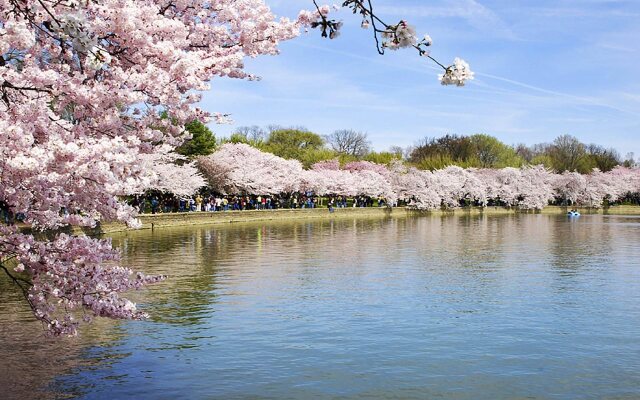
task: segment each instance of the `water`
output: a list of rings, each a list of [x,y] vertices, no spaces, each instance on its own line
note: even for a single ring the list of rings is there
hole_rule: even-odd
[[[168,273],[171,279],[133,297],[154,316],[147,322],[98,321],[77,339],[53,341],[42,338],[40,325],[32,322],[16,291],[4,279],[0,281],[0,382],[4,398],[170,399],[640,399],[640,217],[584,216],[577,220],[545,215],[506,216],[396,218],[249,224],[140,232],[115,237],[113,241],[124,249],[126,263],[148,273]]]

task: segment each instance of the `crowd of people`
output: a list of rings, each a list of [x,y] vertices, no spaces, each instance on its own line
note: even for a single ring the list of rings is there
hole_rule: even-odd
[[[135,207],[139,213],[148,213],[205,212],[287,209],[311,209],[319,207],[326,207],[330,209],[352,207],[382,207],[388,205],[383,198],[374,198],[366,196],[359,196],[351,198],[344,196],[337,196],[319,197],[310,192],[302,193],[284,194],[276,196],[268,195],[224,195],[213,193],[201,193],[188,197],[181,197],[166,193],[153,192],[142,195],[131,196],[128,203]]]

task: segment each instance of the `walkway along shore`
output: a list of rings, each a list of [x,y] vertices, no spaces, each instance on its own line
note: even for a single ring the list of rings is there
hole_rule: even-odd
[[[415,215],[450,215],[454,214],[491,215],[522,213],[532,213],[558,215],[566,214],[570,207],[549,206],[541,211],[521,210],[516,208],[496,207],[468,207],[451,210],[433,211],[418,211],[402,207],[396,208],[375,207],[359,208],[335,208],[333,213],[326,208],[302,209],[255,210],[235,211],[167,213],[141,215],[142,230],[160,229],[170,227],[225,224],[240,222],[277,220],[320,219],[365,217],[403,217]],[[640,215],[640,206],[614,206],[606,208],[597,209],[591,208],[576,208],[583,214],[628,215]],[[104,223],[94,229],[74,230],[75,234],[83,232],[91,235],[106,234],[132,230],[122,223]]]

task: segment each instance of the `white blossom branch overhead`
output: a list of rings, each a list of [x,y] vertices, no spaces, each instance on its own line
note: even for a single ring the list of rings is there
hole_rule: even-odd
[[[415,27],[404,20],[391,24],[384,22],[374,11],[372,0],[346,0],[342,3],[342,7],[349,8],[353,13],[362,16],[361,28],[366,29],[372,29],[377,51],[380,55],[384,55],[386,50],[397,50],[403,48],[414,48],[420,56],[428,58],[443,69],[443,73],[438,75],[441,85],[449,85],[464,86],[466,82],[474,79],[474,73],[467,62],[460,58],[456,57],[451,65],[446,66],[431,55],[430,47],[433,43],[431,36],[426,33],[422,38],[418,38]],[[317,2],[313,0],[318,16],[318,20],[311,23],[311,27],[320,29],[322,37],[333,39],[339,36],[343,23],[328,17],[330,9],[328,6],[319,6]]]

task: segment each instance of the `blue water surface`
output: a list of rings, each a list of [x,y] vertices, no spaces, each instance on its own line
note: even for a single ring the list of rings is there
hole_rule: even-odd
[[[578,220],[546,215],[456,216],[410,218],[352,219],[300,222],[274,222],[138,232],[115,237],[113,242],[123,248],[125,263],[140,271],[169,274],[169,280],[133,296],[153,317],[147,322],[102,322],[88,329],[66,367],[42,382],[45,396],[99,399],[640,399],[640,218],[583,214]]]

